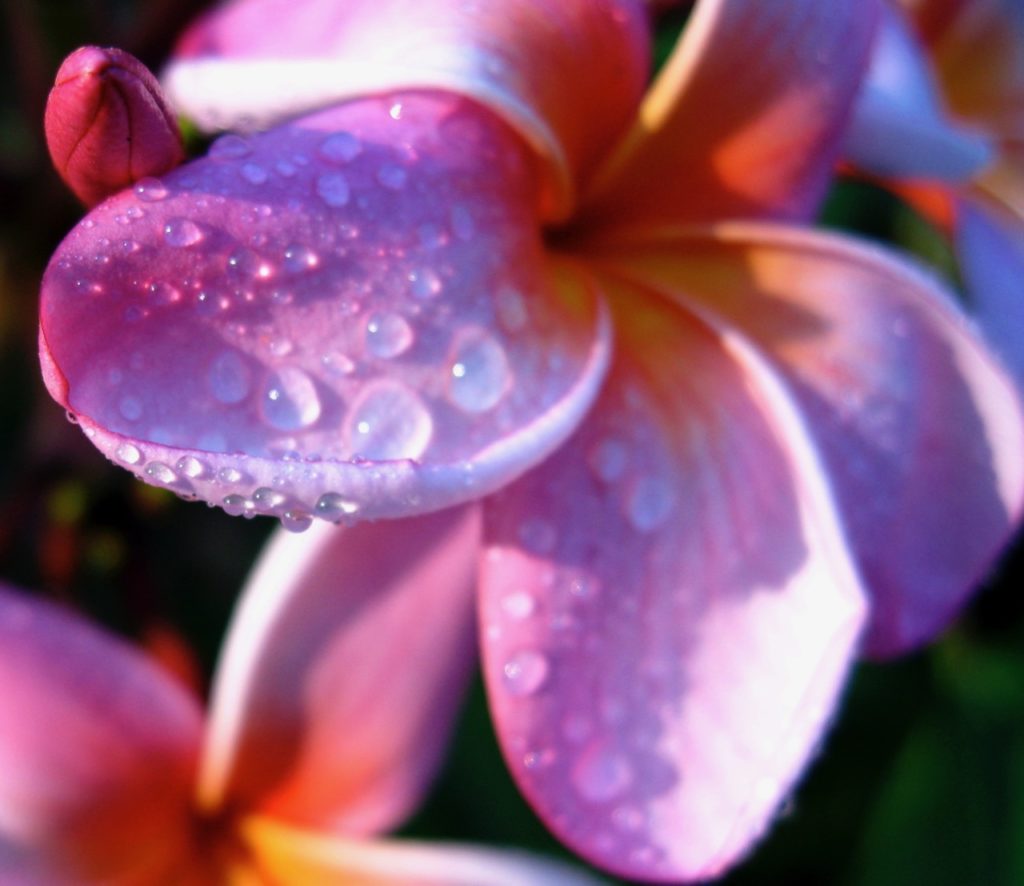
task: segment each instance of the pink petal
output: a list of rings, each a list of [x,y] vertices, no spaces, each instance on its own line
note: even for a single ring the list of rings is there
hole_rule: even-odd
[[[856,102],[845,138],[845,154],[849,160],[863,170],[879,176],[965,181],[992,160],[993,151],[988,139],[981,134],[956,123],[945,113],[926,51],[911,32],[906,21],[892,8],[887,8],[875,43],[870,71]]]
[[[1024,220],[989,203],[965,199],[958,207],[956,227],[956,242],[961,271],[968,291],[971,314],[983,331],[987,339],[1016,377],[1020,389],[1024,392]]]
[[[864,604],[819,463],[787,396],[770,371],[741,339],[709,327],[647,293],[624,288],[617,315],[621,350],[603,396],[575,437],[543,465],[486,502],[482,611],[485,673],[492,709],[508,764],[526,795],[558,836],[588,859],[624,877],[670,881],[717,876],[756,842],[809,759],[832,711],[862,624]]]
[[[46,105],[45,124],[47,144],[55,166],[67,185],[86,205],[91,206],[143,177],[162,174],[183,162],[184,152],[177,122],[167,106],[155,77],[134,56],[114,48],[83,47],[75,51],[62,63]]]
[[[327,831],[357,836],[391,827],[418,801],[436,769],[474,659],[473,593],[479,538],[479,515],[475,509],[460,509],[412,519],[365,524],[346,530],[320,523],[301,537],[278,531],[248,583],[215,680],[209,734],[200,781],[200,800],[207,809],[255,810]]]
[[[298,830],[266,817],[246,817],[240,828],[242,837],[265,881],[277,883],[301,883],[305,886],[325,886],[342,883],[364,886],[535,886],[599,886],[598,881],[566,865],[521,852],[503,851],[458,845],[424,844],[408,841],[352,841]]]
[[[621,224],[635,220],[703,221],[731,217],[803,217],[814,212],[831,176],[845,122],[866,64],[877,12],[874,0],[799,0],[783,3],[751,3],[746,0],[706,0],[698,3],[675,50],[642,105],[634,128],[600,173],[587,205],[586,221],[592,224]]]
[[[101,205],[68,236],[53,259],[43,282],[41,344],[44,375],[53,397],[72,412],[99,449],[142,479],[241,513],[267,513],[292,519],[395,516],[431,510],[484,494],[536,463],[568,436],[595,395],[607,361],[609,326],[597,296],[583,284],[546,264],[534,217],[533,178],[526,150],[512,132],[479,106],[452,96],[419,93],[359,100],[246,140],[226,135],[206,157]]]
[[[283,0],[237,0],[220,6],[188,32],[165,78],[176,104],[205,128],[265,127],[286,117],[352,97],[394,90],[438,88],[476,99],[516,128],[544,159],[546,213],[567,216],[578,180],[587,174],[630,121],[644,89],[649,71],[648,27],[642,4],[633,0],[503,0],[499,3],[466,4],[452,0],[313,0],[299,4]]]
[[[0,880],[6,883],[158,882],[188,852],[192,780],[201,727],[200,711],[194,699],[137,651],[59,609],[0,586]]]
[[[621,270],[684,303],[698,302],[738,329],[770,355],[789,382],[821,449],[872,597],[872,618],[867,635],[867,650],[876,656],[896,653],[927,641],[946,626],[992,565],[1019,523],[1024,500],[1024,415],[1012,383],[962,317],[937,281],[888,253],[844,238],[803,230],[755,224],[717,227],[713,232],[669,234],[627,247],[613,260]]]

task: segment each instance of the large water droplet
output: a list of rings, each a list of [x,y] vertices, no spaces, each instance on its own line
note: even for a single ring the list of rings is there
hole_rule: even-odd
[[[327,137],[321,144],[319,148],[320,155],[331,162],[342,163],[348,163],[357,157],[362,151],[361,141],[354,135],[348,132],[338,132]]]
[[[472,330],[459,336],[450,358],[451,362],[448,396],[451,401],[466,412],[479,413],[492,409],[501,399],[508,388],[510,377],[507,357],[504,349],[498,341],[482,330]]]
[[[208,152],[209,156],[216,159],[235,159],[246,156],[251,153],[251,148],[246,139],[234,134],[227,134],[215,140],[211,145]]]
[[[429,412],[416,393],[401,383],[388,380],[380,380],[367,386],[352,405],[346,423],[346,435],[353,455],[371,460],[417,459],[426,450],[433,433],[433,421]]]
[[[150,462],[145,468],[145,474],[151,481],[164,485],[171,485],[177,481],[177,476],[173,470],[166,464],[159,462]]]
[[[342,173],[326,173],[318,177],[316,184],[317,195],[330,207],[341,207],[347,204],[350,198],[350,187],[348,181]]]
[[[374,313],[368,318],[365,331],[365,338],[367,350],[376,357],[387,359],[400,355],[410,347],[414,339],[414,333],[409,323],[401,315],[389,313]]]
[[[550,672],[550,665],[545,655],[535,650],[521,650],[511,655],[504,665],[502,673],[504,688],[511,694],[517,696],[524,696],[533,694],[540,690],[547,680]]]
[[[119,402],[119,411],[122,417],[129,421],[136,421],[143,415],[143,406],[142,402],[137,396],[125,395]]]
[[[196,479],[202,476],[206,472],[206,467],[200,460],[193,456],[182,456],[176,463],[175,467],[177,472],[190,479]]]
[[[328,492],[320,497],[315,506],[315,512],[317,516],[332,522],[336,522],[356,514],[359,509],[358,503],[352,501],[337,493]]]
[[[578,759],[572,770],[571,776],[573,785],[584,799],[594,802],[603,802],[618,796],[631,785],[633,778],[632,768],[627,758],[603,742],[598,741],[587,747]]]
[[[139,200],[146,202],[157,202],[166,198],[168,194],[168,188],[157,178],[148,177],[139,180],[134,187],[134,191]]]
[[[256,185],[264,184],[268,178],[268,172],[261,166],[254,163],[245,163],[240,170],[241,177],[251,184]]]
[[[674,507],[675,497],[671,484],[662,478],[645,476],[633,483],[625,499],[626,514],[633,527],[642,532],[649,532],[656,529],[667,521]]]
[[[123,463],[129,465],[134,465],[138,464],[142,456],[140,450],[130,443],[122,443],[117,448],[114,454],[117,459]]]
[[[176,247],[186,247],[195,245],[202,241],[204,236],[198,225],[186,218],[175,218],[169,220],[164,227],[164,238],[168,245]]]
[[[215,360],[208,371],[207,378],[209,388],[215,399],[224,404],[235,404],[245,399],[251,388],[251,372],[243,359],[235,350],[223,351]]]
[[[536,608],[536,599],[526,590],[514,590],[504,595],[501,600],[501,608],[505,615],[514,620],[523,620],[532,616]]]
[[[308,427],[319,419],[321,412],[321,403],[314,382],[303,370],[295,367],[284,367],[270,374],[263,388],[262,405],[263,416],[269,424],[280,430],[295,430]]]

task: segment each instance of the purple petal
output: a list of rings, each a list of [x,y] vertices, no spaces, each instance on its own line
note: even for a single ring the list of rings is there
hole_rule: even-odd
[[[476,509],[459,509],[411,519],[365,524],[346,530],[320,523],[301,537],[278,530],[246,586],[215,679],[209,729],[200,782],[200,799],[205,808],[255,811],[330,833],[358,836],[392,827],[412,809],[433,777],[474,662],[474,588],[481,526]]]
[[[482,613],[485,672],[492,709],[508,764],[526,795],[557,835],[586,858],[624,877],[666,881],[716,876],[756,842],[810,757],[833,708],[863,621],[864,602],[814,450],[776,379],[740,340],[715,331],[641,291],[625,291],[616,318],[621,333],[618,360],[601,399],[577,435],[549,461],[486,502]]]
[[[478,105],[450,96],[422,93],[362,99],[247,140],[227,135],[201,160],[111,199],[80,223],[59,248],[43,281],[41,351],[47,385],[105,454],[145,480],[241,513],[342,518],[396,516],[432,510],[487,493],[534,464],[566,438],[594,397],[607,361],[608,321],[595,293],[547,263],[534,216],[535,181],[526,149],[511,131]]]

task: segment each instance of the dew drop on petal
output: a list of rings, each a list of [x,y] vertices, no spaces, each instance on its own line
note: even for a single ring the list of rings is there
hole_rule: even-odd
[[[260,185],[266,182],[268,178],[268,172],[261,166],[254,163],[246,163],[241,167],[240,172],[241,176],[249,183],[255,185]]]
[[[285,367],[271,373],[264,384],[261,402],[262,414],[268,424],[280,430],[290,431],[308,427],[319,419],[322,407],[314,382],[303,370],[295,367]]]
[[[146,202],[157,202],[166,198],[168,194],[168,189],[159,179],[151,177],[146,177],[138,181],[134,187],[134,191],[139,200]]]
[[[536,600],[530,593],[524,590],[514,590],[504,595],[501,600],[501,609],[507,617],[516,620],[523,620],[532,616],[536,608]]]
[[[374,313],[368,318],[365,329],[365,339],[367,350],[376,357],[385,359],[397,356],[409,349],[415,337],[411,326],[401,315],[388,313]]]
[[[587,457],[588,464],[598,479],[606,483],[612,483],[621,477],[625,471],[628,463],[628,453],[625,445],[618,439],[611,437],[606,437],[596,443],[590,450]]]
[[[411,295],[419,299],[426,299],[437,295],[442,291],[443,284],[440,276],[433,268],[419,268],[409,272],[408,277]]]
[[[329,161],[337,163],[348,163],[357,157],[362,151],[361,141],[354,135],[348,132],[338,132],[327,137],[320,145],[318,151],[323,158]]]
[[[675,504],[675,496],[671,486],[662,479],[649,476],[645,476],[636,481],[629,490],[625,500],[626,515],[630,522],[639,532],[650,532],[664,524],[669,517]]]
[[[222,499],[221,505],[226,512],[233,516],[238,516],[243,514],[252,509],[253,503],[242,495],[238,494],[230,494]]]
[[[393,164],[385,164],[378,171],[376,177],[379,184],[388,189],[393,190],[401,190],[407,182],[407,172],[403,167]]]
[[[198,225],[186,218],[175,218],[169,220],[165,225],[163,230],[165,242],[169,245],[175,247],[188,247],[200,243],[203,239],[203,234]]]
[[[154,482],[166,485],[170,485],[177,481],[178,478],[174,471],[166,464],[159,462],[152,462],[147,464],[144,471],[147,477]]]
[[[208,371],[207,380],[210,391],[216,400],[225,404],[235,404],[245,399],[251,388],[251,374],[248,366],[236,351],[229,350],[221,353],[215,360]]]
[[[531,695],[539,691],[547,681],[551,669],[546,655],[534,650],[520,650],[509,657],[503,667],[503,686],[510,695],[523,696]]]
[[[121,462],[128,465],[134,465],[138,464],[142,457],[139,449],[130,443],[121,443],[114,452],[116,458]]]
[[[190,479],[196,479],[200,477],[205,473],[206,469],[205,465],[198,459],[193,456],[182,456],[176,463],[175,468],[178,473]]]
[[[380,380],[366,387],[352,405],[346,421],[346,437],[354,456],[375,460],[417,459],[428,448],[433,432],[433,421],[429,412],[416,393],[398,381]]]
[[[317,516],[330,521],[336,521],[355,515],[359,509],[359,505],[337,493],[328,492],[322,495],[315,504],[315,512]]]
[[[240,136],[229,133],[218,138],[210,146],[208,154],[213,159],[236,159],[246,156],[251,153],[251,148],[248,142]]]
[[[573,767],[571,777],[574,787],[584,799],[594,802],[604,802],[618,796],[632,784],[633,774],[629,761],[624,755],[608,747],[604,742],[598,741],[585,748]]]
[[[316,184],[317,195],[330,207],[341,207],[346,205],[350,198],[350,187],[348,181],[342,173],[326,173],[318,177]]]
[[[237,484],[243,479],[243,475],[238,469],[230,467],[223,467],[217,471],[217,478],[222,482],[229,485]]]
[[[354,361],[346,355],[340,352],[331,352],[321,355],[321,363],[326,371],[332,375],[338,377],[349,375],[354,372],[356,367]]]
[[[447,392],[450,400],[465,412],[478,413],[490,410],[500,401],[508,388],[510,377],[507,357],[504,349],[498,341],[480,329],[460,336],[450,357],[450,375]]]
[[[119,411],[122,417],[129,421],[136,421],[143,415],[143,404],[137,397],[129,395],[121,398],[119,402]]]
[[[300,533],[309,529],[312,524],[312,517],[304,511],[291,509],[284,512],[280,518],[283,528],[291,532]]]

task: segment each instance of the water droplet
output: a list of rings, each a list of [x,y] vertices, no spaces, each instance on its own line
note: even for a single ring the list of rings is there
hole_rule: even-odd
[[[293,164],[286,160],[280,160],[275,165],[275,170],[284,177],[289,178],[295,175],[296,171],[296,168]]]
[[[129,421],[136,421],[143,415],[143,405],[140,399],[134,396],[127,395],[121,398],[119,402],[119,411],[122,417]]]
[[[598,479],[606,483],[612,483],[621,477],[625,471],[628,464],[628,452],[626,446],[616,438],[608,437],[597,442],[590,450],[587,457],[588,464]]]
[[[202,241],[204,236],[198,225],[188,219],[182,218],[175,218],[168,221],[164,227],[164,238],[168,245],[176,247],[186,247],[195,245]]]
[[[520,291],[510,286],[504,286],[497,291],[496,298],[496,309],[498,320],[505,329],[510,332],[519,332],[527,325],[528,315],[525,299]]]
[[[196,479],[200,477],[205,473],[206,469],[205,465],[198,459],[193,456],[182,456],[176,463],[175,468],[177,472],[190,479]]]
[[[278,491],[268,487],[259,487],[254,491],[252,496],[254,504],[263,510],[273,510],[282,506],[287,500],[286,496]]]
[[[305,511],[289,509],[282,514],[280,519],[283,527],[290,532],[300,533],[309,529],[312,524],[312,518]]]
[[[321,359],[321,363],[330,374],[337,377],[345,376],[351,374],[355,369],[355,363],[346,355],[340,352],[333,352],[322,355]]]
[[[504,348],[489,334],[481,330],[472,330],[459,336],[450,358],[451,363],[450,376],[447,393],[450,400],[466,412],[479,413],[492,409],[501,399],[508,388],[510,377],[508,362]]]
[[[388,313],[374,313],[368,319],[365,330],[365,339],[367,350],[376,357],[385,359],[395,357],[409,349],[415,337],[411,326],[401,315]]]
[[[233,485],[242,481],[243,475],[241,471],[235,468],[229,467],[222,467],[217,472],[217,477],[221,482],[229,485]]]
[[[284,266],[287,271],[293,273],[299,273],[317,267],[319,263],[319,258],[317,254],[307,247],[302,245],[291,245],[284,251]]]
[[[124,464],[133,465],[138,464],[142,457],[139,449],[130,443],[121,443],[114,452],[116,458]]]
[[[625,502],[626,514],[633,527],[642,532],[650,532],[662,525],[668,520],[675,503],[675,495],[671,485],[661,478],[647,476],[641,478],[634,483],[628,493]]]
[[[528,519],[520,525],[518,534],[520,540],[528,551],[539,554],[548,554],[554,549],[557,539],[557,534],[554,526],[544,518],[537,517]]]
[[[359,504],[345,498],[339,494],[329,492],[321,496],[316,503],[315,512],[317,516],[332,522],[336,522],[346,517],[356,514],[359,509]]]
[[[159,179],[151,177],[146,177],[138,181],[134,187],[134,191],[139,200],[146,202],[157,202],[165,199],[168,195],[168,189]]]
[[[522,650],[513,654],[505,663],[503,667],[503,685],[508,693],[515,696],[524,696],[531,695],[539,691],[548,679],[550,668],[547,658],[541,653],[534,650]]]
[[[410,292],[416,299],[428,299],[439,294],[444,286],[439,274],[431,268],[420,268],[409,272],[407,278],[410,284]]]
[[[253,509],[253,503],[244,496],[239,494],[230,494],[222,499],[222,507],[229,515],[236,516],[242,515]]]
[[[231,350],[222,352],[211,365],[207,375],[207,382],[210,390],[215,399],[224,404],[235,404],[245,399],[249,393],[251,385],[251,371],[238,352]]]
[[[346,205],[350,198],[350,187],[348,181],[342,173],[326,173],[318,177],[316,184],[316,190],[321,199],[330,207],[340,207]]]
[[[308,427],[319,419],[322,407],[314,382],[303,370],[295,367],[284,367],[270,374],[264,386],[262,400],[262,415],[268,423],[279,430],[295,430]]]
[[[170,485],[176,482],[178,478],[174,471],[166,464],[159,462],[150,462],[145,468],[145,474],[150,480],[163,485]]]
[[[390,106],[388,112],[389,116],[394,120],[398,120],[401,119],[403,111],[403,104],[399,101],[395,101]]]
[[[602,742],[596,742],[583,751],[573,768],[571,776],[573,785],[584,799],[594,802],[602,802],[607,801],[619,795],[631,785],[633,778],[632,768],[624,755],[615,751]]]
[[[268,172],[261,166],[254,163],[246,163],[241,167],[240,172],[241,176],[249,183],[255,185],[260,185],[265,183],[268,178]]]
[[[293,343],[290,339],[282,337],[276,337],[269,340],[267,344],[267,348],[272,355],[276,357],[284,357],[290,354],[294,347]]]
[[[407,173],[405,169],[395,164],[385,164],[377,172],[376,179],[380,185],[391,190],[400,190],[405,186],[407,179]]]
[[[347,163],[351,161],[361,153],[362,147],[360,140],[354,135],[348,132],[338,132],[327,137],[321,144],[318,150],[321,156],[330,161],[338,163]]]
[[[245,139],[235,134],[227,134],[215,140],[210,146],[208,156],[217,159],[236,159],[246,156],[251,153],[251,147]]]
[[[504,595],[501,600],[501,607],[506,616],[515,620],[523,620],[532,616],[536,608],[536,600],[530,593],[524,590],[515,590]]]
[[[427,448],[433,433],[433,421],[426,407],[415,392],[397,381],[381,380],[366,386],[353,404],[346,421],[346,435],[354,456],[375,460],[418,459]]]

